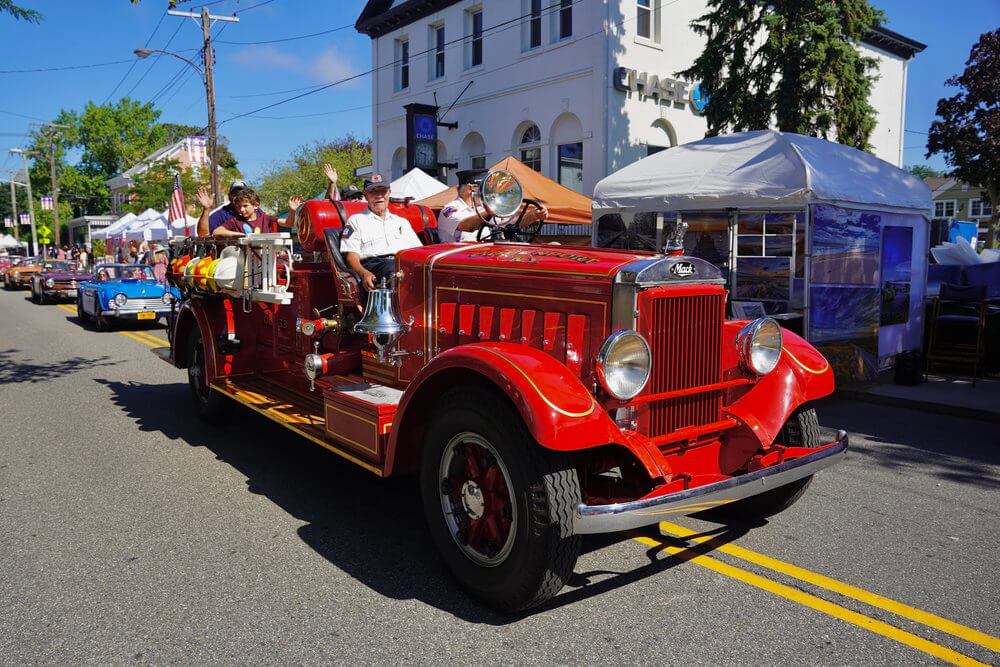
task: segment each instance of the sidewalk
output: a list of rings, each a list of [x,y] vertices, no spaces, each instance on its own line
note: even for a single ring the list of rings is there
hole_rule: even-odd
[[[888,373],[885,380],[868,386],[852,386],[837,390],[834,396],[850,399],[948,415],[1000,423],[1000,378],[979,379],[974,388],[971,380],[930,376],[926,382],[916,386],[895,385],[892,381],[892,374]]]

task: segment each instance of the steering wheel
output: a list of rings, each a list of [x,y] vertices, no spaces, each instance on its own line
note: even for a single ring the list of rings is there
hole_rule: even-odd
[[[528,206],[523,206],[520,213],[514,222],[502,228],[505,237],[509,240],[524,242],[529,243],[537,236],[544,221],[536,219],[526,227],[522,227],[521,223],[528,210]],[[542,205],[536,200],[528,198],[524,198],[524,204],[532,206],[537,210],[542,210]]]

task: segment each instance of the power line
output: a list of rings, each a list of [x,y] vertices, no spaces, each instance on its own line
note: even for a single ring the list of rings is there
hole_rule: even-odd
[[[394,61],[381,66],[325,84],[320,85],[308,91],[226,119],[220,122],[219,125],[275,107],[359,78],[372,74],[382,69],[395,66],[398,61]],[[527,18],[533,18],[531,12],[489,27],[482,31],[483,36],[505,26],[518,23]],[[451,46],[465,42],[469,39],[465,34],[442,45],[446,49]],[[563,10],[567,7],[557,4],[549,7],[542,11],[539,15]],[[408,56],[412,59],[436,51],[436,46]],[[579,4],[585,0],[572,0],[569,7]],[[607,29],[603,28],[598,32],[603,32]],[[629,19],[624,19],[620,24]]]
[[[130,62],[134,59],[128,59],[91,64],[53,67],[10,70],[0,70],[0,74],[31,73],[82,69],[109,66]]]
[[[40,118],[23,114],[2,110],[0,110],[0,114],[1,113],[18,117],[31,120],[41,121],[45,122],[45,119]]]
[[[240,14],[265,5],[269,4],[275,0],[264,0],[264,1],[248,7],[234,11],[234,15]]]
[[[135,59],[130,67],[107,96],[103,103],[107,103],[122,84],[132,72],[138,62],[138,58]],[[143,48],[148,47],[151,41],[157,32],[167,14],[164,12],[161,16],[154,29],[147,39]]]
[[[298,40],[337,32],[354,26],[354,24],[348,24],[336,28],[308,34],[300,35],[277,39],[258,41],[247,41],[243,42],[233,41],[219,41],[219,43],[233,45],[256,45],[277,43]]]
[[[139,79],[126,94],[126,96],[130,96],[133,92],[155,66],[159,61],[163,54],[162,51],[165,51],[178,33],[182,25],[183,24],[179,22],[174,32],[163,47],[159,51],[154,60]]]

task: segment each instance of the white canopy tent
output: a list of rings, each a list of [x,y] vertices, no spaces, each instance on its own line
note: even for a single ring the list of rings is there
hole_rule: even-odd
[[[157,217],[153,217],[142,220],[141,218],[131,224],[125,233],[126,239],[140,241],[166,240],[170,235],[169,227],[163,214],[157,214]]]
[[[836,369],[864,368],[846,376],[857,380],[889,364],[897,353],[920,349],[922,342],[931,192],[922,180],[868,153],[833,142],[795,134],[766,130],[706,138],[657,153],[611,174],[596,185],[593,198],[594,244],[629,248],[661,248],[668,232],[665,222],[678,217],[690,225],[684,240],[685,251],[714,263],[724,274],[733,300],[742,308],[758,304],[789,321],[801,316],[803,332],[810,341],[829,346]]]
[[[448,186],[435,179],[419,168],[414,168],[390,183],[390,193],[392,198],[405,198],[410,197],[417,201],[434,195],[448,189]]]
[[[638,161],[603,179],[595,187],[593,201],[594,214],[623,209],[638,212],[651,212],[763,207],[802,207],[812,202],[881,211],[919,214],[929,218],[931,210],[931,191],[922,180],[869,153],[818,138],[769,130],[762,130],[707,138],[663,151]]]
[[[8,234],[3,234],[5,235],[0,236],[0,249],[9,249],[21,247],[22,243],[18,241]]]
[[[186,220],[176,220],[170,223],[170,234],[171,238],[190,236],[195,236],[198,219],[190,216],[186,216]]]
[[[105,240],[120,234],[123,229],[127,228],[129,224],[136,220],[138,216],[130,212],[125,214],[117,220],[103,229],[95,231],[92,236],[92,240]]]

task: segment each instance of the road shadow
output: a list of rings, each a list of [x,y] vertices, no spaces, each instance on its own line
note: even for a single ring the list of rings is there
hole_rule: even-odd
[[[162,433],[172,440],[211,450],[218,461],[228,464],[245,476],[248,492],[265,496],[304,524],[297,531],[300,538],[326,560],[381,595],[398,600],[416,599],[472,623],[504,625],[639,582],[690,560],[687,548],[680,554],[663,557],[663,547],[648,550],[649,564],[627,571],[575,571],[563,592],[542,606],[518,615],[504,615],[490,611],[462,592],[436,553],[425,525],[415,478],[380,479],[239,405],[230,426],[210,427],[195,418],[186,383],[156,384],[95,380],[110,391],[113,403],[134,420],[141,431]],[[634,534],[616,534],[584,537],[583,553],[590,553],[633,538]],[[697,554],[712,550],[702,545]],[[662,542],[670,539],[656,534]]]
[[[0,350],[0,385],[24,383],[38,384],[62,378],[82,370],[88,370],[92,368],[115,365],[122,362],[113,360],[108,356],[89,358],[79,356],[58,360],[50,360],[43,363],[34,363],[29,359],[21,359],[16,357],[20,350],[14,349]]]
[[[1000,439],[997,435],[997,424],[938,414],[915,413],[907,408],[865,404],[839,399],[831,399],[821,403],[817,408],[821,422],[859,434],[877,446],[862,442],[857,438],[852,439],[849,456],[869,459],[873,465],[903,473],[909,470],[918,471],[947,481],[990,489],[1000,489]]]

